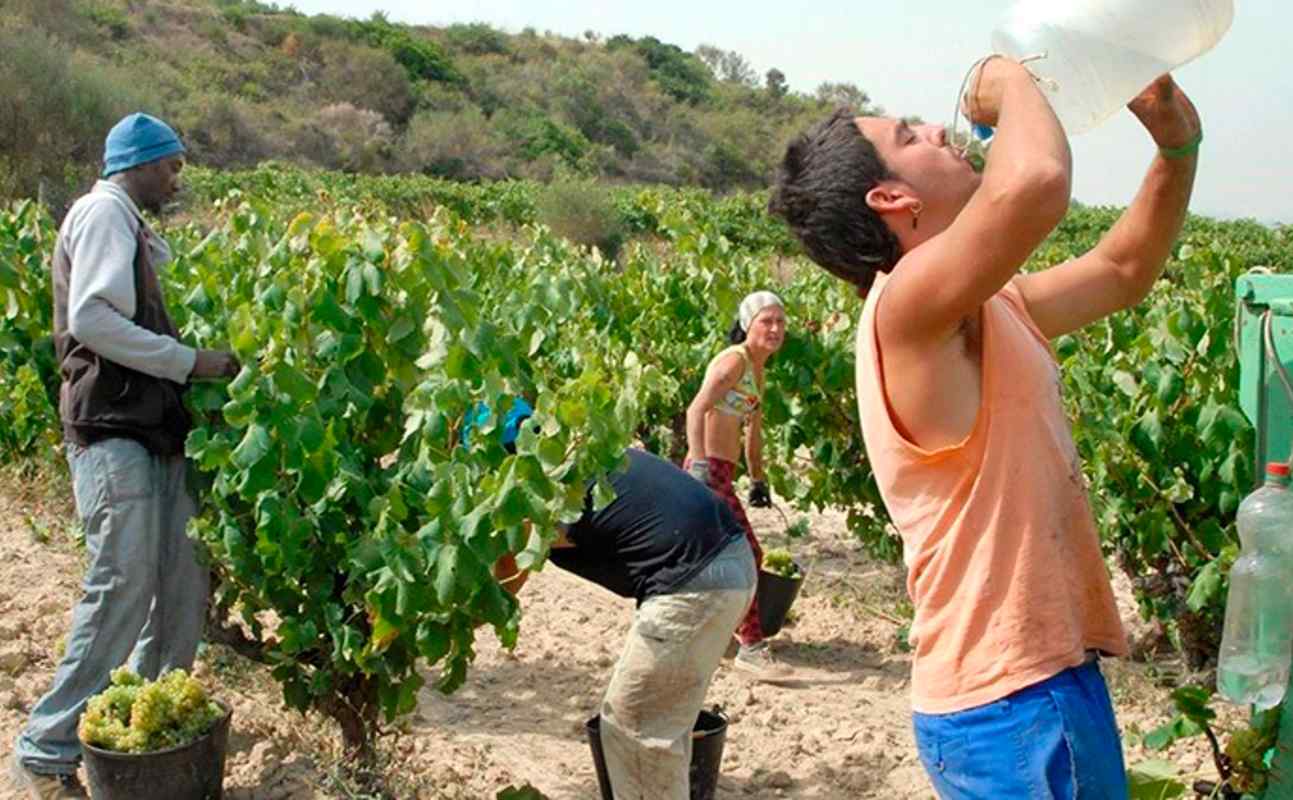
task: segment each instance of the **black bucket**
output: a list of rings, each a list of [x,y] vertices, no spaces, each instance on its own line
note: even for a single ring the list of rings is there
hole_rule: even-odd
[[[716,793],[728,723],[727,718],[719,712],[702,710],[699,714],[693,730],[693,748],[689,772],[690,800],[713,800]],[[614,800],[600,737],[600,716],[595,716],[586,723],[585,728],[592,752],[602,800]]]
[[[800,570],[801,577],[792,579],[760,569],[758,577],[757,592],[757,599],[761,630],[765,637],[771,637],[778,633],[783,626],[789,610],[794,602],[803,583],[802,570]]]
[[[147,753],[124,753],[104,750],[82,743],[90,794],[93,800],[221,800],[223,796],[223,777],[232,709],[220,702],[226,713],[208,733],[188,744],[165,750]]]

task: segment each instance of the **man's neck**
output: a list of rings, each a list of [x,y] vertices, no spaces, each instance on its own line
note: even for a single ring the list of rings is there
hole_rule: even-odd
[[[142,209],[139,196],[133,185],[133,182],[127,177],[125,173],[117,173],[105,179],[119,188],[129,196],[136,209]]]

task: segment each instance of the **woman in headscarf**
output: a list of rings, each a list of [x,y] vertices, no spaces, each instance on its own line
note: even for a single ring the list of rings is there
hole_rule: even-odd
[[[753,482],[748,501],[757,508],[772,505],[762,463],[762,399],[765,363],[783,345],[787,318],[780,297],[769,291],[758,291],[747,296],[740,304],[737,319],[729,335],[732,345],[717,355],[708,365],[703,384],[687,410],[688,455],[684,466],[692,476],[706,484],[726,501],[743,527],[758,563],[762,564],[762,551],[733,485],[743,442],[746,465]],[[734,666],[755,679],[770,682],[786,681],[794,677],[791,668],[774,661],[760,627],[757,596],[735,634],[741,644]]]

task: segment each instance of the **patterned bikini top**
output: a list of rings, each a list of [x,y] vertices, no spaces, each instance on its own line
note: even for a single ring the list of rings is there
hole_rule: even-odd
[[[754,365],[744,345],[734,345],[721,352],[713,361],[717,361],[732,352],[740,353],[745,364],[745,368],[738,383],[716,402],[714,408],[718,412],[737,417],[745,421],[748,417],[759,409],[761,402],[761,390],[755,379]]]

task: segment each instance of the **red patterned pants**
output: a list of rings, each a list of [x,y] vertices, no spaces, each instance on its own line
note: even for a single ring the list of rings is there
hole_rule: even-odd
[[[708,457],[710,481],[709,486],[717,495],[725,501],[744,530],[747,539],[754,554],[757,568],[762,566],[762,550],[734,487],[736,464],[726,460]],[[744,645],[751,645],[762,641],[764,637],[761,627],[756,595],[736,632],[737,639]],[[691,464],[688,458],[684,468]]]

